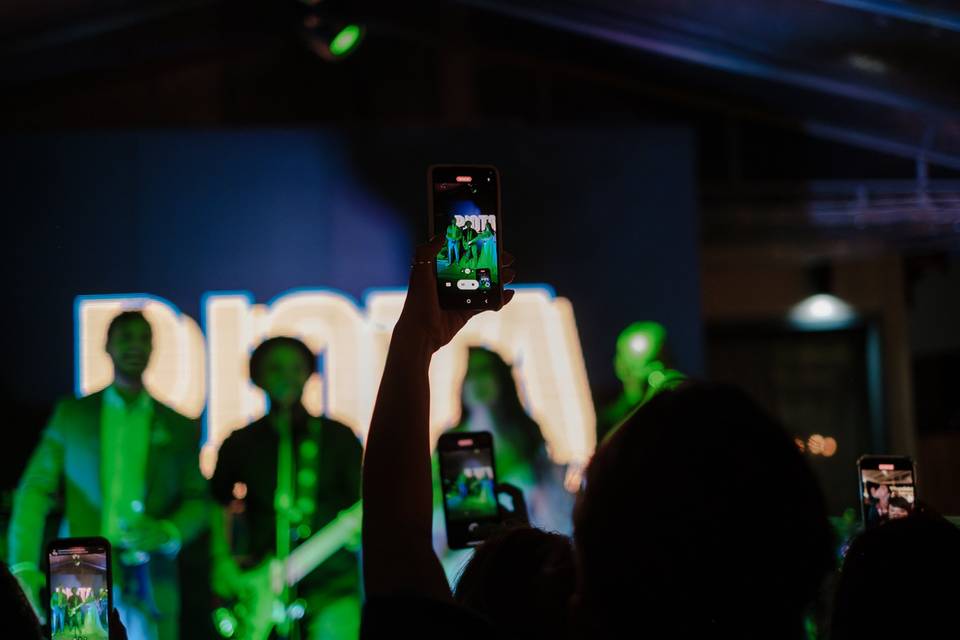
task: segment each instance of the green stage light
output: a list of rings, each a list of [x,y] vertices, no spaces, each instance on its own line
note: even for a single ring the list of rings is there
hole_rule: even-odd
[[[214,620],[217,631],[222,637],[227,638],[233,637],[237,629],[237,621],[232,612],[228,608],[220,607],[214,613]]]
[[[659,358],[666,336],[666,332],[663,326],[656,322],[635,322],[622,331],[617,340],[617,357],[633,366],[645,366],[650,362]]]
[[[360,26],[353,24],[349,24],[342,28],[333,39],[330,44],[329,48],[332,55],[337,57],[341,57],[348,54],[358,45],[362,35],[362,31]]]

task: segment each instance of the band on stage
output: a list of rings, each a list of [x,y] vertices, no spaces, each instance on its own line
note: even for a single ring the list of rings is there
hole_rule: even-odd
[[[65,398],[58,403],[23,474],[15,495],[9,531],[9,565],[28,597],[56,640],[107,637],[107,586],[84,584],[82,579],[46,588],[41,555],[46,521],[57,504],[63,505],[59,531],[71,536],[104,536],[114,546],[113,600],[131,639],[176,640],[180,635],[181,590],[191,587],[188,576],[178,575],[177,553],[208,529],[213,621],[230,637],[357,638],[360,617],[359,510],[362,447],[352,430],[328,418],[309,415],[301,400],[306,383],[316,369],[317,357],[297,338],[276,336],[261,343],[249,359],[250,379],[268,396],[268,413],[230,435],[220,446],[215,470],[209,482],[200,474],[197,461],[201,425],[151,397],[142,380],[154,347],[152,326],[140,311],[124,311],[111,320],[103,345],[114,365],[114,380],[105,389],[81,398]],[[455,429],[492,431],[497,439],[500,478],[525,491],[532,524],[567,533],[571,525],[555,516],[570,513],[573,497],[564,487],[563,469],[551,462],[539,427],[523,410],[509,364],[493,352],[474,347],[470,352],[462,399],[462,419]],[[649,334],[651,345],[640,344],[636,326],[621,336],[617,366],[628,392],[633,368],[648,379],[662,336]],[[448,261],[484,261],[492,240],[489,233],[452,228],[447,235]],[[269,575],[276,566],[296,567],[297,579],[286,579],[279,593]],[[640,400],[635,393],[609,410],[618,415]],[[450,575],[463,559],[447,551],[443,561]],[[316,554],[309,541],[322,537],[326,553]],[[49,606],[41,606],[43,592],[48,594]]]

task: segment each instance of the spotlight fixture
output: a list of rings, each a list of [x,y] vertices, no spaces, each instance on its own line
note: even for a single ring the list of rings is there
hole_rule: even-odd
[[[855,315],[852,307],[841,299],[830,294],[815,294],[805,299],[793,307],[790,312],[790,319],[793,324],[809,328],[826,328],[846,324],[853,320]]]
[[[800,329],[813,330],[825,330],[843,328],[853,322],[856,318],[856,313],[851,305],[831,293],[832,269],[827,263],[810,268],[809,272],[813,293],[809,296],[792,307],[789,313],[789,320],[792,325]]]
[[[336,11],[332,3],[323,3],[316,1],[303,1],[302,4],[306,6],[306,11],[303,15],[301,31],[308,47],[322,59],[333,62],[346,58],[358,48],[365,34],[365,28],[360,24],[345,18],[342,11]]]

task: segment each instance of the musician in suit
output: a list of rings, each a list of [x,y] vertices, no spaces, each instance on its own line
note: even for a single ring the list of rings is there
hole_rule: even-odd
[[[80,615],[80,609],[82,600],[79,594],[79,589],[71,590],[67,589],[67,627],[73,634],[74,638],[79,637],[81,632]]]
[[[473,228],[471,220],[466,220],[462,232],[462,237],[464,253],[468,265],[475,268],[478,256],[479,256],[477,244],[478,235],[477,231]]]
[[[450,266],[459,265],[461,257],[460,246],[462,238],[462,230],[452,221],[448,227],[446,232],[447,248],[447,260]]]
[[[114,546],[115,602],[131,639],[174,640],[178,637],[179,591],[176,556],[181,544],[195,537],[208,522],[208,488],[198,469],[199,425],[152,398],[143,385],[142,377],[152,353],[152,329],[139,311],[127,311],[114,318],[107,331],[106,348],[115,369],[114,382],[105,389],[82,398],[68,398],[59,402],[26,468],[16,493],[9,529],[10,566],[36,609],[44,578],[38,569],[45,519],[61,492],[65,511],[59,534],[73,536],[106,536]]]
[[[249,364],[252,381],[269,395],[269,414],[232,433],[221,446],[211,485],[214,499],[222,505],[219,514],[215,514],[211,531],[214,593],[230,598],[252,587],[245,581],[244,570],[278,553],[278,517],[282,515],[289,548],[295,548],[359,500],[362,447],[352,430],[334,421],[309,415],[301,402],[304,386],[316,367],[316,357],[303,342],[286,336],[266,340],[253,352]],[[307,602],[306,615],[295,632],[306,638],[357,638],[359,631],[359,573],[356,549],[342,549],[306,576],[294,594]],[[227,507],[238,498],[243,498],[247,548],[230,548],[228,531],[233,529]],[[278,493],[289,497],[281,499],[287,503],[285,514],[278,513]],[[234,556],[242,553],[249,561],[240,567]]]

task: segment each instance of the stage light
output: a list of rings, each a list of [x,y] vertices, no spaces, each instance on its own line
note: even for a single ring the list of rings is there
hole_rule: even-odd
[[[362,29],[359,25],[350,24],[341,29],[333,39],[330,45],[330,52],[335,56],[342,56],[346,55],[358,45],[362,34]]]
[[[635,364],[645,364],[652,360],[658,358],[666,337],[666,332],[663,326],[655,322],[635,322],[622,331],[617,341],[617,349],[618,355]]]
[[[287,614],[291,620],[300,620],[305,616],[307,607],[306,601],[301,598],[295,601],[288,607]]]
[[[630,340],[630,349],[635,353],[639,355],[644,354],[650,349],[650,341],[647,335],[643,334],[634,335]]]
[[[825,457],[831,457],[836,454],[839,445],[834,437],[825,437],[819,434],[812,434],[805,443],[800,437],[793,440],[801,452],[807,451],[810,455],[819,455]]]
[[[311,13],[304,17],[302,24],[303,28],[302,32],[307,44],[317,55],[328,61],[338,61],[348,56],[357,49],[365,34],[365,28],[361,25],[354,23],[348,23],[321,12]]]
[[[826,457],[832,457],[837,451],[838,446],[837,442],[834,438],[830,437],[826,437],[823,442],[823,448],[822,455]]]
[[[666,379],[666,375],[660,370],[655,370],[649,374],[648,379],[649,385],[655,389],[658,389],[662,386]]]
[[[790,323],[798,329],[819,330],[841,329],[852,323],[856,318],[856,311],[847,303],[833,294],[834,269],[829,263],[819,262],[806,269],[811,295],[800,302],[790,309],[788,316]]]
[[[824,439],[822,435],[816,434],[810,436],[807,442],[807,448],[812,455],[819,455],[823,453]]]
[[[233,487],[232,494],[234,498],[238,500],[242,500],[246,498],[248,492],[248,488],[246,484],[241,482],[236,482]]]
[[[853,308],[848,304],[839,298],[830,294],[820,293],[811,296],[794,306],[789,313],[790,322],[800,328],[838,328],[849,323],[855,319],[856,315]]]
[[[887,73],[888,67],[884,61],[876,57],[867,54],[859,53],[852,53],[847,58],[847,62],[853,67],[872,74],[881,75]]]
[[[237,621],[234,615],[229,609],[221,607],[214,612],[214,620],[217,631],[222,637],[231,638],[235,634],[237,627]]]

